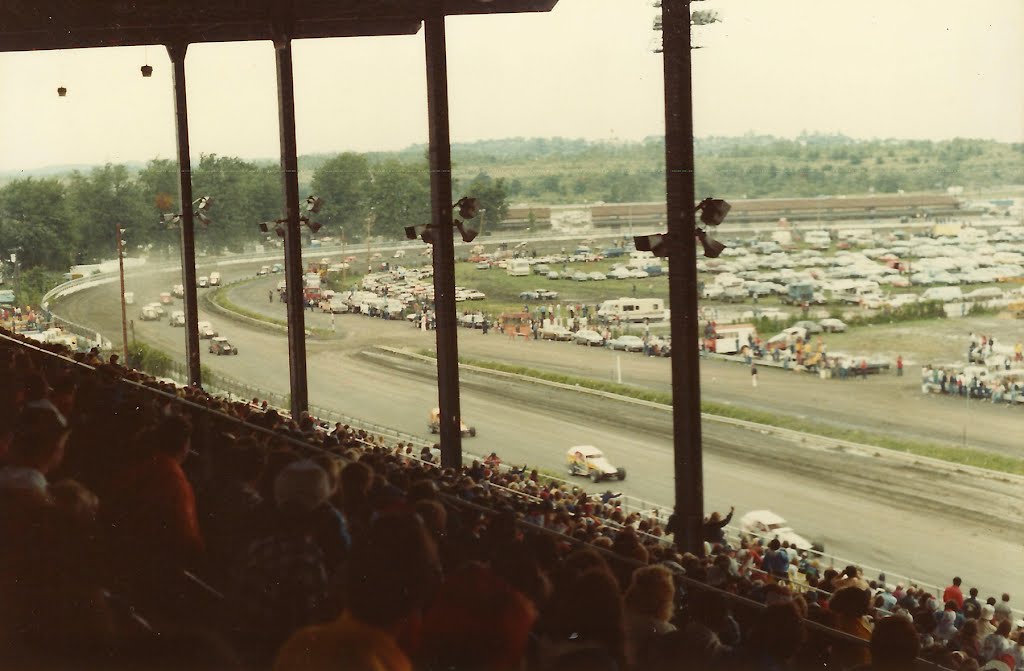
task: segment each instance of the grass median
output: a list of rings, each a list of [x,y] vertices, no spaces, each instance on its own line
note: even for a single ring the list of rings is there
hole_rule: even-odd
[[[935,443],[903,439],[869,431],[820,424],[785,415],[781,415],[703,400],[700,407],[705,414],[741,420],[871,446],[937,459],[963,465],[1024,476],[1024,460],[980,450],[968,449]],[[556,373],[498,362],[460,357],[459,363],[485,369],[520,375],[526,377],[584,388],[671,406],[671,394],[629,385]],[[437,355],[429,350],[419,350],[418,354],[432,358]]]
[[[241,280],[221,287],[206,296],[209,301],[224,310],[250,319],[277,326],[287,328],[287,321],[260,313],[240,306],[231,301],[227,294],[229,290],[241,284],[255,281],[262,278],[257,278],[253,280]],[[307,327],[306,330],[317,336],[325,337],[336,335],[332,330]]]

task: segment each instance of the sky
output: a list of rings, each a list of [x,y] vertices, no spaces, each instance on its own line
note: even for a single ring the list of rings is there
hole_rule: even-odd
[[[762,134],[793,138],[803,132],[839,133],[856,138],[941,139],[964,137],[1024,142],[1024,5],[1023,1],[879,0],[709,0],[694,7],[718,11],[721,23],[695,29],[693,60],[694,130],[697,137]],[[652,24],[657,11],[649,0],[561,0],[552,13],[451,17],[446,21],[451,139],[456,142],[515,137],[562,137],[595,140],[637,140],[664,133],[662,62]],[[101,164],[175,157],[175,137],[170,63],[163,46],[0,54],[0,172],[72,164]],[[298,150],[300,154],[399,149],[428,142],[423,29],[415,36],[295,41],[294,48]],[[186,63],[192,156],[215,154],[252,159],[279,155],[274,50],[269,42],[192,45]],[[140,65],[153,65],[153,78],[141,78]],[[56,95],[58,85],[69,89],[65,99]]]

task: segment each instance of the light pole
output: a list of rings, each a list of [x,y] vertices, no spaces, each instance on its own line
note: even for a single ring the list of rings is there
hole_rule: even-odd
[[[122,327],[122,351],[124,359],[123,365],[128,366],[128,346],[127,325],[124,270],[124,246],[125,242],[122,235],[126,230],[120,227],[120,224],[115,224],[117,251],[119,266],[120,292],[121,313]]]

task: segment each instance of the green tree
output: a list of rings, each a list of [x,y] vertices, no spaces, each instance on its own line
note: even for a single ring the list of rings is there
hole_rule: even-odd
[[[107,164],[93,170],[88,175],[76,171],[72,173],[67,192],[67,203],[72,223],[71,229],[76,251],[75,263],[92,262],[116,257],[116,226],[131,229],[132,233],[126,237],[130,242],[130,249],[143,242],[147,234],[147,212],[136,183],[131,178],[125,165]]]
[[[8,254],[17,250],[20,264],[25,269],[36,267],[66,272],[71,260],[72,245],[63,186],[55,179],[34,180],[30,178],[11,182],[0,190],[0,238],[3,242],[3,253]]]
[[[363,229],[369,212],[369,204],[371,193],[371,173],[369,161],[365,155],[348,152],[334,157],[326,161],[316,170],[312,179],[312,192],[323,199],[324,204],[318,218],[319,222],[333,228],[345,227],[350,231],[358,231]]]
[[[372,223],[370,234],[391,238],[404,238],[404,227],[427,224],[431,221],[429,170],[426,161],[407,162],[392,158],[385,160],[374,166],[369,201],[370,219]]]
[[[498,226],[507,217],[508,209],[507,193],[504,178],[493,179],[485,173],[481,173],[470,183],[464,188],[464,195],[476,198],[479,202],[479,206],[485,211],[476,219],[476,227],[482,231],[485,225]]]

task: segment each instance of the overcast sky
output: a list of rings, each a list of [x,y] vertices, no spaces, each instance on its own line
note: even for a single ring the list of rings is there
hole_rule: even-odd
[[[719,11],[723,23],[696,29],[693,67],[696,135],[740,135],[750,132],[793,137],[804,131],[845,134],[857,138],[986,138],[1024,142],[1024,1],[980,0],[974,3],[946,0],[711,0],[696,6]],[[635,140],[663,133],[661,56],[651,51],[657,39],[651,28],[656,11],[649,0],[562,0],[551,14],[452,18],[447,21],[451,137],[455,142],[521,136]],[[162,47],[0,54],[0,170],[174,157],[174,122],[169,60]],[[408,37],[302,41],[294,45],[299,153],[396,149],[427,141],[423,33]],[[192,152],[270,159],[278,154],[274,53],[271,43],[192,45],[186,60]],[[156,68],[151,80],[139,76],[143,62]],[[54,91],[62,84],[70,93],[61,100]]]

